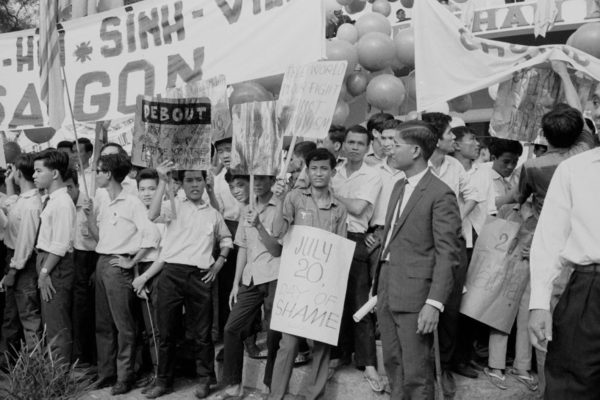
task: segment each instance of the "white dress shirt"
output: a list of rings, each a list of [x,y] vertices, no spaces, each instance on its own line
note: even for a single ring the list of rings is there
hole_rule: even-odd
[[[531,290],[530,309],[540,309],[549,310],[554,280],[559,277],[562,266],[600,264],[600,147],[564,160],[558,167],[550,183],[534,236],[530,254]]]
[[[474,208],[471,213],[463,218],[462,223],[462,227],[463,235],[465,239],[467,248],[472,248],[474,244],[473,241],[473,229],[479,235],[488,216],[496,213],[495,200],[495,192],[492,184],[491,171],[491,166],[478,164],[472,166],[472,168],[466,172],[470,183],[481,197]],[[464,201],[459,199],[459,206],[464,208]]]
[[[10,262],[10,268],[23,269],[31,256],[35,247],[35,241],[36,235],[39,225],[42,206],[41,198],[37,189],[33,189],[17,195],[8,196],[5,200],[5,205],[8,209],[6,232],[5,233],[5,244],[9,249],[14,250],[14,255]]]
[[[381,191],[375,205],[373,215],[371,219],[371,226],[377,225],[381,226],[385,225],[386,216],[391,194],[394,186],[397,182],[405,177],[404,172],[390,167],[386,162],[384,162],[375,167],[381,179],[382,183]]]
[[[48,201],[40,216],[41,219],[37,244],[37,249],[62,257],[64,257],[68,252],[72,252],[75,235],[76,210],[72,199],[67,192],[66,186],[49,194]]]
[[[240,212],[243,205],[234,198],[229,187],[229,184],[225,181],[226,168],[223,168],[219,174],[214,177],[214,192],[221,209],[219,211],[223,214],[224,219],[232,221],[238,221],[240,216]]]
[[[75,235],[73,248],[80,251],[95,251],[97,244],[96,240],[89,231],[87,220],[87,216],[83,209],[83,201],[86,197],[81,192],[77,200],[76,209]]]

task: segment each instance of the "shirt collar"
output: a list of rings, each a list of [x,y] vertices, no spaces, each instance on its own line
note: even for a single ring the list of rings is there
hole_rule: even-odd
[[[198,205],[195,204],[186,197],[184,197],[181,202],[188,203],[192,206],[195,207],[200,210],[201,209],[208,208],[208,203],[204,202],[202,204]]]
[[[421,172],[409,178],[407,178],[407,183],[410,187],[414,189],[425,175],[428,171],[428,167]]]
[[[360,168],[351,175],[351,177],[353,177],[361,175],[366,174],[368,169],[371,168],[363,161]],[[350,178],[346,175],[346,168],[345,168],[348,161],[346,158],[343,162],[336,167],[338,173],[342,173],[346,179]]]
[[[387,162],[387,157],[386,159],[383,163],[379,165],[379,167],[394,176],[400,173],[403,171],[395,169],[389,166]]]
[[[329,198],[330,206],[336,206],[336,208],[339,204],[337,199],[332,193],[330,189],[329,194]],[[312,197],[311,185],[310,187],[310,184],[307,188],[300,189],[303,195]]]
[[[49,194],[49,198],[52,199],[56,198],[56,196],[58,196],[62,194],[63,193],[68,195],[67,193],[67,189],[66,187],[62,187]]]

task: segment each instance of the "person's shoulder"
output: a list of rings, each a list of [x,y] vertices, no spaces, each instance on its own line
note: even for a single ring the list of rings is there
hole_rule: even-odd
[[[461,171],[463,172],[467,172],[466,171],[463,165],[454,157],[447,155],[445,157],[445,161],[447,162],[450,167]]]
[[[597,147],[572,156],[563,161],[560,165],[564,165],[567,167],[573,167],[584,166],[594,162],[600,161],[600,147]]]
[[[430,170],[426,174],[422,179],[429,179],[428,188],[433,193],[442,196],[450,194],[453,197],[457,196],[455,194],[451,187],[438,177]]]

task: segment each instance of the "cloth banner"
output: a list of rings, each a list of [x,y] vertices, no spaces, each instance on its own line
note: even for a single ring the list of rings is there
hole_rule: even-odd
[[[355,246],[354,242],[340,236],[313,227],[293,225],[284,239],[280,270],[272,314],[270,328],[274,330],[330,344],[337,345],[345,298],[347,282]]]
[[[146,0],[131,5],[63,23],[67,82],[74,104],[75,119],[79,121],[92,121],[114,119],[136,113],[136,95],[155,96],[168,88],[221,74],[226,76],[229,84],[282,74],[290,64],[303,64],[324,58],[324,19],[321,1],[287,0],[268,0],[264,2],[235,0]]]
[[[231,162],[231,170],[237,174],[250,175],[265,175],[276,176],[280,168],[282,145],[282,131],[278,129],[275,117],[275,101],[265,101],[240,104],[234,105],[232,110],[233,126],[233,132]]]
[[[529,281],[529,267],[527,261],[522,259],[522,242],[519,238],[520,223],[492,217],[488,217],[475,246],[465,285],[467,292],[463,295],[460,311],[463,314],[505,333],[509,334],[518,312],[520,300]]]
[[[137,102],[138,109],[136,113],[132,150],[132,161],[134,165],[150,168],[154,168],[164,160],[172,160],[180,170],[208,170],[210,166],[211,140],[210,135],[211,125],[211,105],[208,99],[204,98],[180,99],[156,99],[148,97],[139,96]]]
[[[290,65],[285,73],[277,105],[277,118],[286,137],[296,135],[301,137],[322,139],[326,137],[331,124],[343,82],[347,66],[347,61],[322,61],[303,65]]]
[[[415,48],[417,107],[420,112],[435,105],[509,79],[513,73],[552,60],[564,60],[574,68],[595,79],[600,81],[600,60],[568,45],[526,46],[479,38],[474,36],[468,29],[464,27],[461,21],[435,0],[419,0],[414,3],[413,23],[415,36]]]

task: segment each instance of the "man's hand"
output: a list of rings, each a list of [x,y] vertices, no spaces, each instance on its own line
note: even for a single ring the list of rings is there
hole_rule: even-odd
[[[207,171],[205,186],[207,193],[209,193],[209,194],[214,192],[214,176],[212,171],[210,170]]]
[[[17,271],[13,268],[9,268],[9,270],[0,283],[0,285],[4,291],[6,289],[14,286],[16,278],[16,275]]]
[[[135,264],[132,259],[127,258],[122,256],[117,256],[117,257],[110,260],[109,263],[111,266],[118,267],[125,269],[132,269]]]
[[[93,205],[93,200],[88,198],[84,198],[82,201],[82,209],[86,215],[87,216],[88,216],[92,215]]]
[[[234,284],[230,293],[229,300],[229,304],[230,310],[232,309],[234,304],[237,303],[237,297],[239,289],[239,286],[236,284]]]
[[[208,283],[213,282],[222,268],[224,264],[224,260],[223,257],[219,257],[215,262],[208,270],[204,277],[202,279],[203,282]]]
[[[169,174],[174,170],[176,166],[172,161],[166,160],[165,160],[156,167],[156,170],[159,176],[159,179],[164,181],[168,181],[169,177]]]
[[[14,181],[14,177],[16,169],[12,165],[8,165],[5,174],[5,180],[10,181],[12,184]]]
[[[258,225],[259,221],[260,222],[258,218],[258,214],[255,210],[251,210],[249,209],[246,214],[245,217],[246,223],[250,226],[254,227]]]
[[[437,329],[439,318],[439,310],[431,305],[425,304],[421,310],[419,314],[417,323],[418,325],[417,330],[417,334],[421,334],[423,335],[433,333],[435,329]]]
[[[287,191],[287,186],[282,178],[278,178],[275,184],[272,188],[272,190],[275,196],[281,199],[283,199],[284,198]]]
[[[552,340],[552,315],[548,310],[536,309],[530,310],[528,329],[531,343],[533,347],[546,353],[548,342]]]
[[[146,277],[142,274],[134,279],[132,283],[133,289],[138,295],[143,291],[147,282],[147,281]]]
[[[38,287],[40,290],[42,299],[46,302],[52,301],[52,297],[56,292],[55,288],[53,287],[51,279],[49,274],[40,273],[38,280]]]
[[[368,251],[371,252],[381,244],[381,240],[380,236],[376,233],[371,233],[366,236],[365,241],[366,246]]]
[[[567,74],[568,76],[567,64],[565,61],[559,60],[552,60],[551,62],[551,66],[554,72],[555,72],[560,75],[563,74]]]

